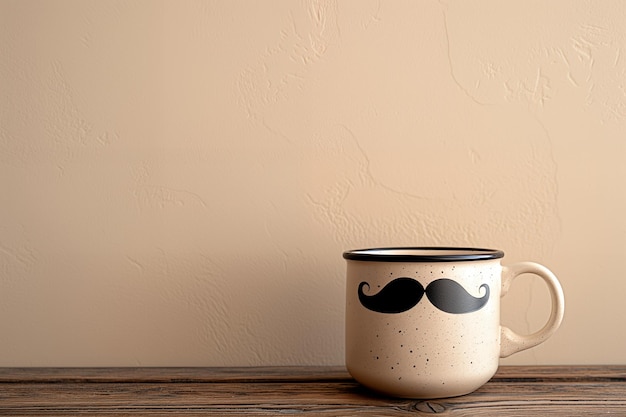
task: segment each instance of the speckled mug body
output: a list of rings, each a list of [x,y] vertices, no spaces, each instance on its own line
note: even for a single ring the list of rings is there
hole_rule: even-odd
[[[437,398],[463,395],[478,389],[494,375],[498,367],[500,352],[500,303],[502,267],[499,259],[484,260],[433,262],[391,262],[347,260],[346,331],[346,363],[348,371],[357,381],[373,390],[393,396],[411,398]],[[413,278],[426,288],[430,283],[443,278],[454,281],[475,297],[485,296],[485,284],[490,288],[487,302],[479,310],[463,313],[449,313],[434,306],[425,294],[414,307],[402,312],[390,313],[374,311],[364,307],[359,298],[359,286],[366,295],[374,295],[395,279],[400,277]]]

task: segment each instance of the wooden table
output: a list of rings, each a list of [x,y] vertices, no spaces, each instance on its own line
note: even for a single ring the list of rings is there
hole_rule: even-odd
[[[425,401],[382,397],[367,390],[353,380],[342,367],[206,368],[0,368],[0,415],[22,416],[51,415],[87,415],[110,416],[139,415],[160,416],[199,415],[298,415],[345,416],[365,415],[390,416],[439,414],[453,416],[575,416],[608,415],[626,416],[626,366],[577,366],[573,367],[502,367],[491,381],[473,394],[455,398]]]

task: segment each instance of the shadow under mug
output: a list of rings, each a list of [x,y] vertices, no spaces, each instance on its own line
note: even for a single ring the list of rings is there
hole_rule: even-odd
[[[352,250],[342,253],[347,262],[346,303],[346,366],[351,375],[364,386],[385,394],[398,397],[429,399],[463,395],[478,389],[494,375],[499,365],[499,359],[542,343],[556,331],[562,322],[564,311],[564,296],[560,283],[552,272],[540,264],[526,261],[503,267],[499,260],[505,255],[502,251],[490,249],[433,247],[395,247]],[[551,295],[551,314],[544,327],[531,335],[521,335],[500,324],[500,298],[506,294],[515,278],[526,273],[535,274],[545,281]]]

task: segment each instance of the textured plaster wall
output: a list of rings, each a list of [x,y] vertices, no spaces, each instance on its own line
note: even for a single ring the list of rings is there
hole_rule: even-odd
[[[626,214],[626,1],[70,1],[0,0],[0,366],[343,364],[344,262],[340,252],[349,248],[389,245],[465,245],[495,247],[506,251],[505,263],[532,259],[551,267],[563,283],[568,307],[562,329],[544,345],[502,361],[509,364],[626,363],[625,303]],[[539,330],[548,315],[548,296],[540,279],[525,276],[504,299],[503,322],[520,332]]]

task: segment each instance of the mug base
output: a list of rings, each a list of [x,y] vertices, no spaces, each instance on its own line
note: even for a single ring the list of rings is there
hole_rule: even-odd
[[[349,372],[357,382],[367,389],[378,394],[385,396],[399,398],[425,400],[458,397],[469,394],[477,390],[485,384],[495,373],[495,371],[488,374],[476,375],[472,378],[466,378],[462,381],[450,379],[445,381],[434,378],[416,378],[412,381],[391,379],[383,377],[379,375],[359,375],[359,372],[352,372],[348,366]]]
[[[440,392],[432,392],[430,393],[422,391],[418,392],[408,391],[390,391],[373,388],[361,383],[358,383],[372,394],[387,397],[415,400],[432,400],[450,398],[458,397],[470,394],[479,389],[479,387],[468,390],[457,391],[453,392],[451,391],[444,394]]]

